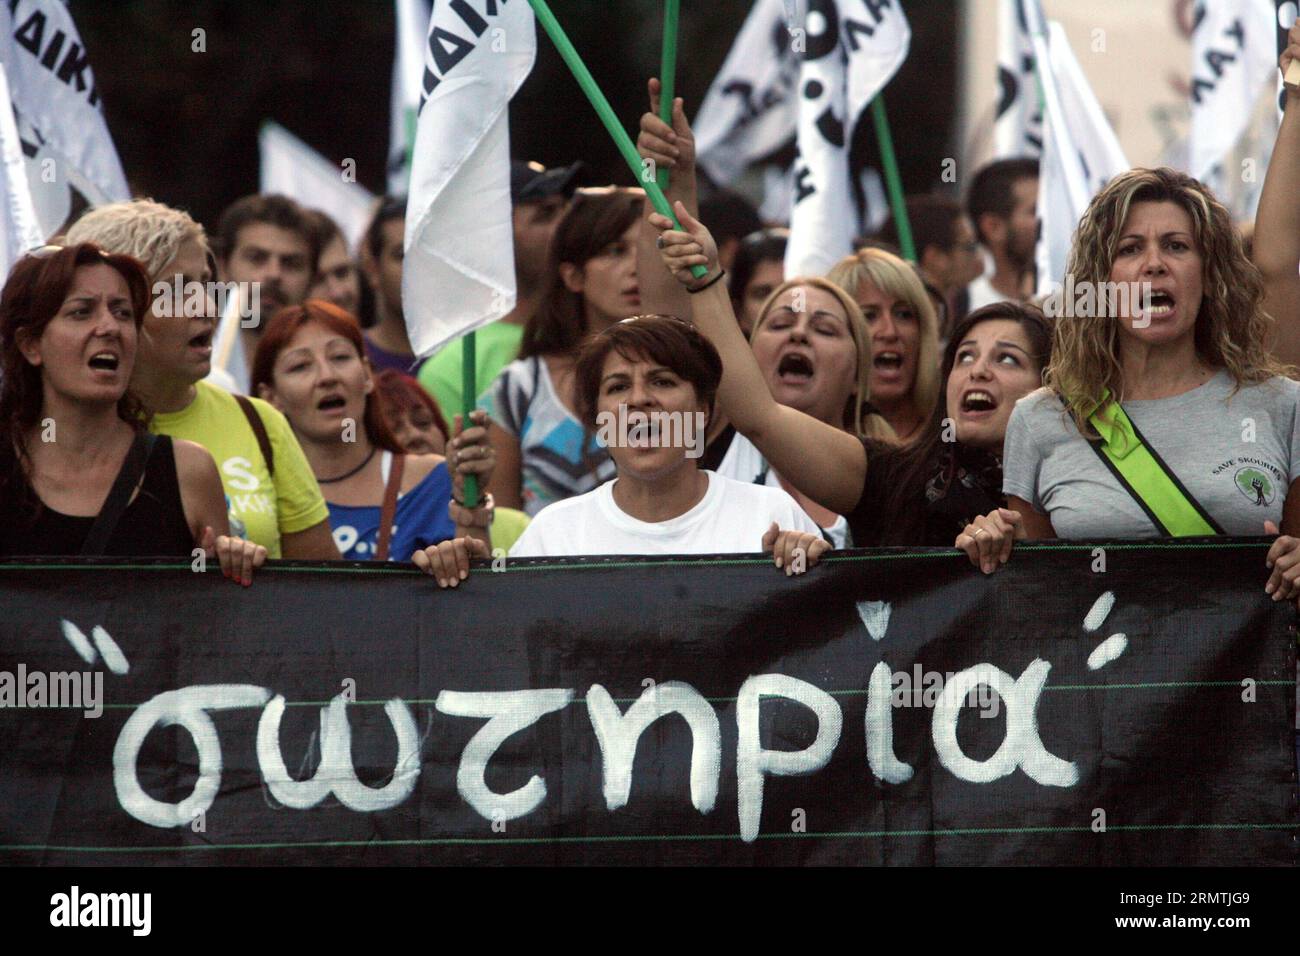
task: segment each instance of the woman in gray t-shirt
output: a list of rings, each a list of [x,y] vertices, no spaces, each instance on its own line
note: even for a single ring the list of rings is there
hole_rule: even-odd
[[[1300,533],[1300,421],[1297,416],[1300,388],[1265,351],[1269,318],[1261,308],[1263,289],[1258,272],[1248,262],[1226,209],[1196,180],[1168,168],[1136,169],[1117,177],[1094,198],[1081,221],[1071,256],[1044,388],[1019,401],[1009,421],[1004,452],[1004,486],[1010,508],[1020,514],[1020,536],[1031,538],[1152,537],[1166,533],[1122,484],[1088,439],[1097,437],[1093,414],[1106,427],[1117,419],[1116,401],[1148,446],[1199,505],[1211,525],[1230,535]],[[1277,600],[1300,595],[1300,541],[1284,536],[1268,557],[1276,565],[1270,591]],[[973,525],[971,536],[992,533]]]

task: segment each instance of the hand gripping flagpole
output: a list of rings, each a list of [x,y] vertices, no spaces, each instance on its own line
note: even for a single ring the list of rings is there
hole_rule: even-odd
[[[641,182],[647,195],[656,211],[672,220],[677,228],[681,227],[657,181],[643,177],[641,159],[627,131],[623,128],[609,103],[560,25],[544,0],[528,0],[539,22],[552,41],[600,118],[635,177]],[[707,268],[698,265],[691,268],[692,274],[697,278],[707,277]]]
[[[462,367],[462,429],[472,428],[471,413],[475,410],[477,394],[476,373],[476,331],[470,331],[462,337],[463,362]],[[478,506],[478,479],[476,475],[465,475],[463,487],[465,508],[472,509]]]

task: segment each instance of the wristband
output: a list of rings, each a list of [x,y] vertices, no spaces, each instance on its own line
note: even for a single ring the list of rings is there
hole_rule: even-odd
[[[466,507],[463,502],[455,500],[454,496],[449,504],[449,516],[458,527],[471,528],[490,528],[494,519],[494,510],[495,506],[491,494],[485,494],[480,505],[473,509]]]
[[[687,287],[686,291],[691,294],[697,294],[707,289],[715,284],[726,275],[725,269],[720,269],[718,274],[700,285],[692,287]]]

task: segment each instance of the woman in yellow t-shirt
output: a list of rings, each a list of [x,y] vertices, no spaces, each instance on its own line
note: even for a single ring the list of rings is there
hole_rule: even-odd
[[[232,532],[267,548],[270,557],[309,560],[339,560],[324,499],[298,442],[283,415],[263,401],[233,395],[203,379],[209,374],[217,308],[211,297],[212,260],[203,228],[185,213],[148,199],[104,205],[88,212],[68,232],[68,242],[95,242],[108,251],[140,259],[149,274],[155,301],[144,320],[130,389],[152,414],[151,432],[193,441],[207,448],[216,462],[226,498]]]

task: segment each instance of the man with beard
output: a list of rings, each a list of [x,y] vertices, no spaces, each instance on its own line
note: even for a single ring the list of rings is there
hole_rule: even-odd
[[[250,195],[236,201],[223,212],[217,228],[217,263],[221,281],[250,284],[240,288],[250,290],[248,304],[256,306],[252,315],[242,322],[235,355],[228,360],[222,355],[214,365],[231,374],[237,390],[247,390],[247,363],[254,353],[262,331],[273,315],[282,307],[299,304],[306,298],[319,258],[318,240],[308,213],[293,200],[281,195]]]
[[[526,322],[535,310],[545,284],[548,244],[583,171],[582,163],[549,170],[534,162],[512,161],[511,168],[512,223],[517,298],[515,308],[501,319],[478,330],[475,349],[477,386],[480,393],[488,388],[501,370],[516,358]],[[419,370],[418,379],[448,417],[460,413],[463,407],[462,388],[463,342],[459,338],[432,356]]]
[[[1036,210],[1039,170],[1037,161],[1029,158],[997,160],[983,167],[975,176],[968,194],[967,208],[978,239],[992,257],[993,271],[974,280],[969,287],[969,311],[1003,300],[1024,301],[1032,292],[1034,251],[1038,233]]]

